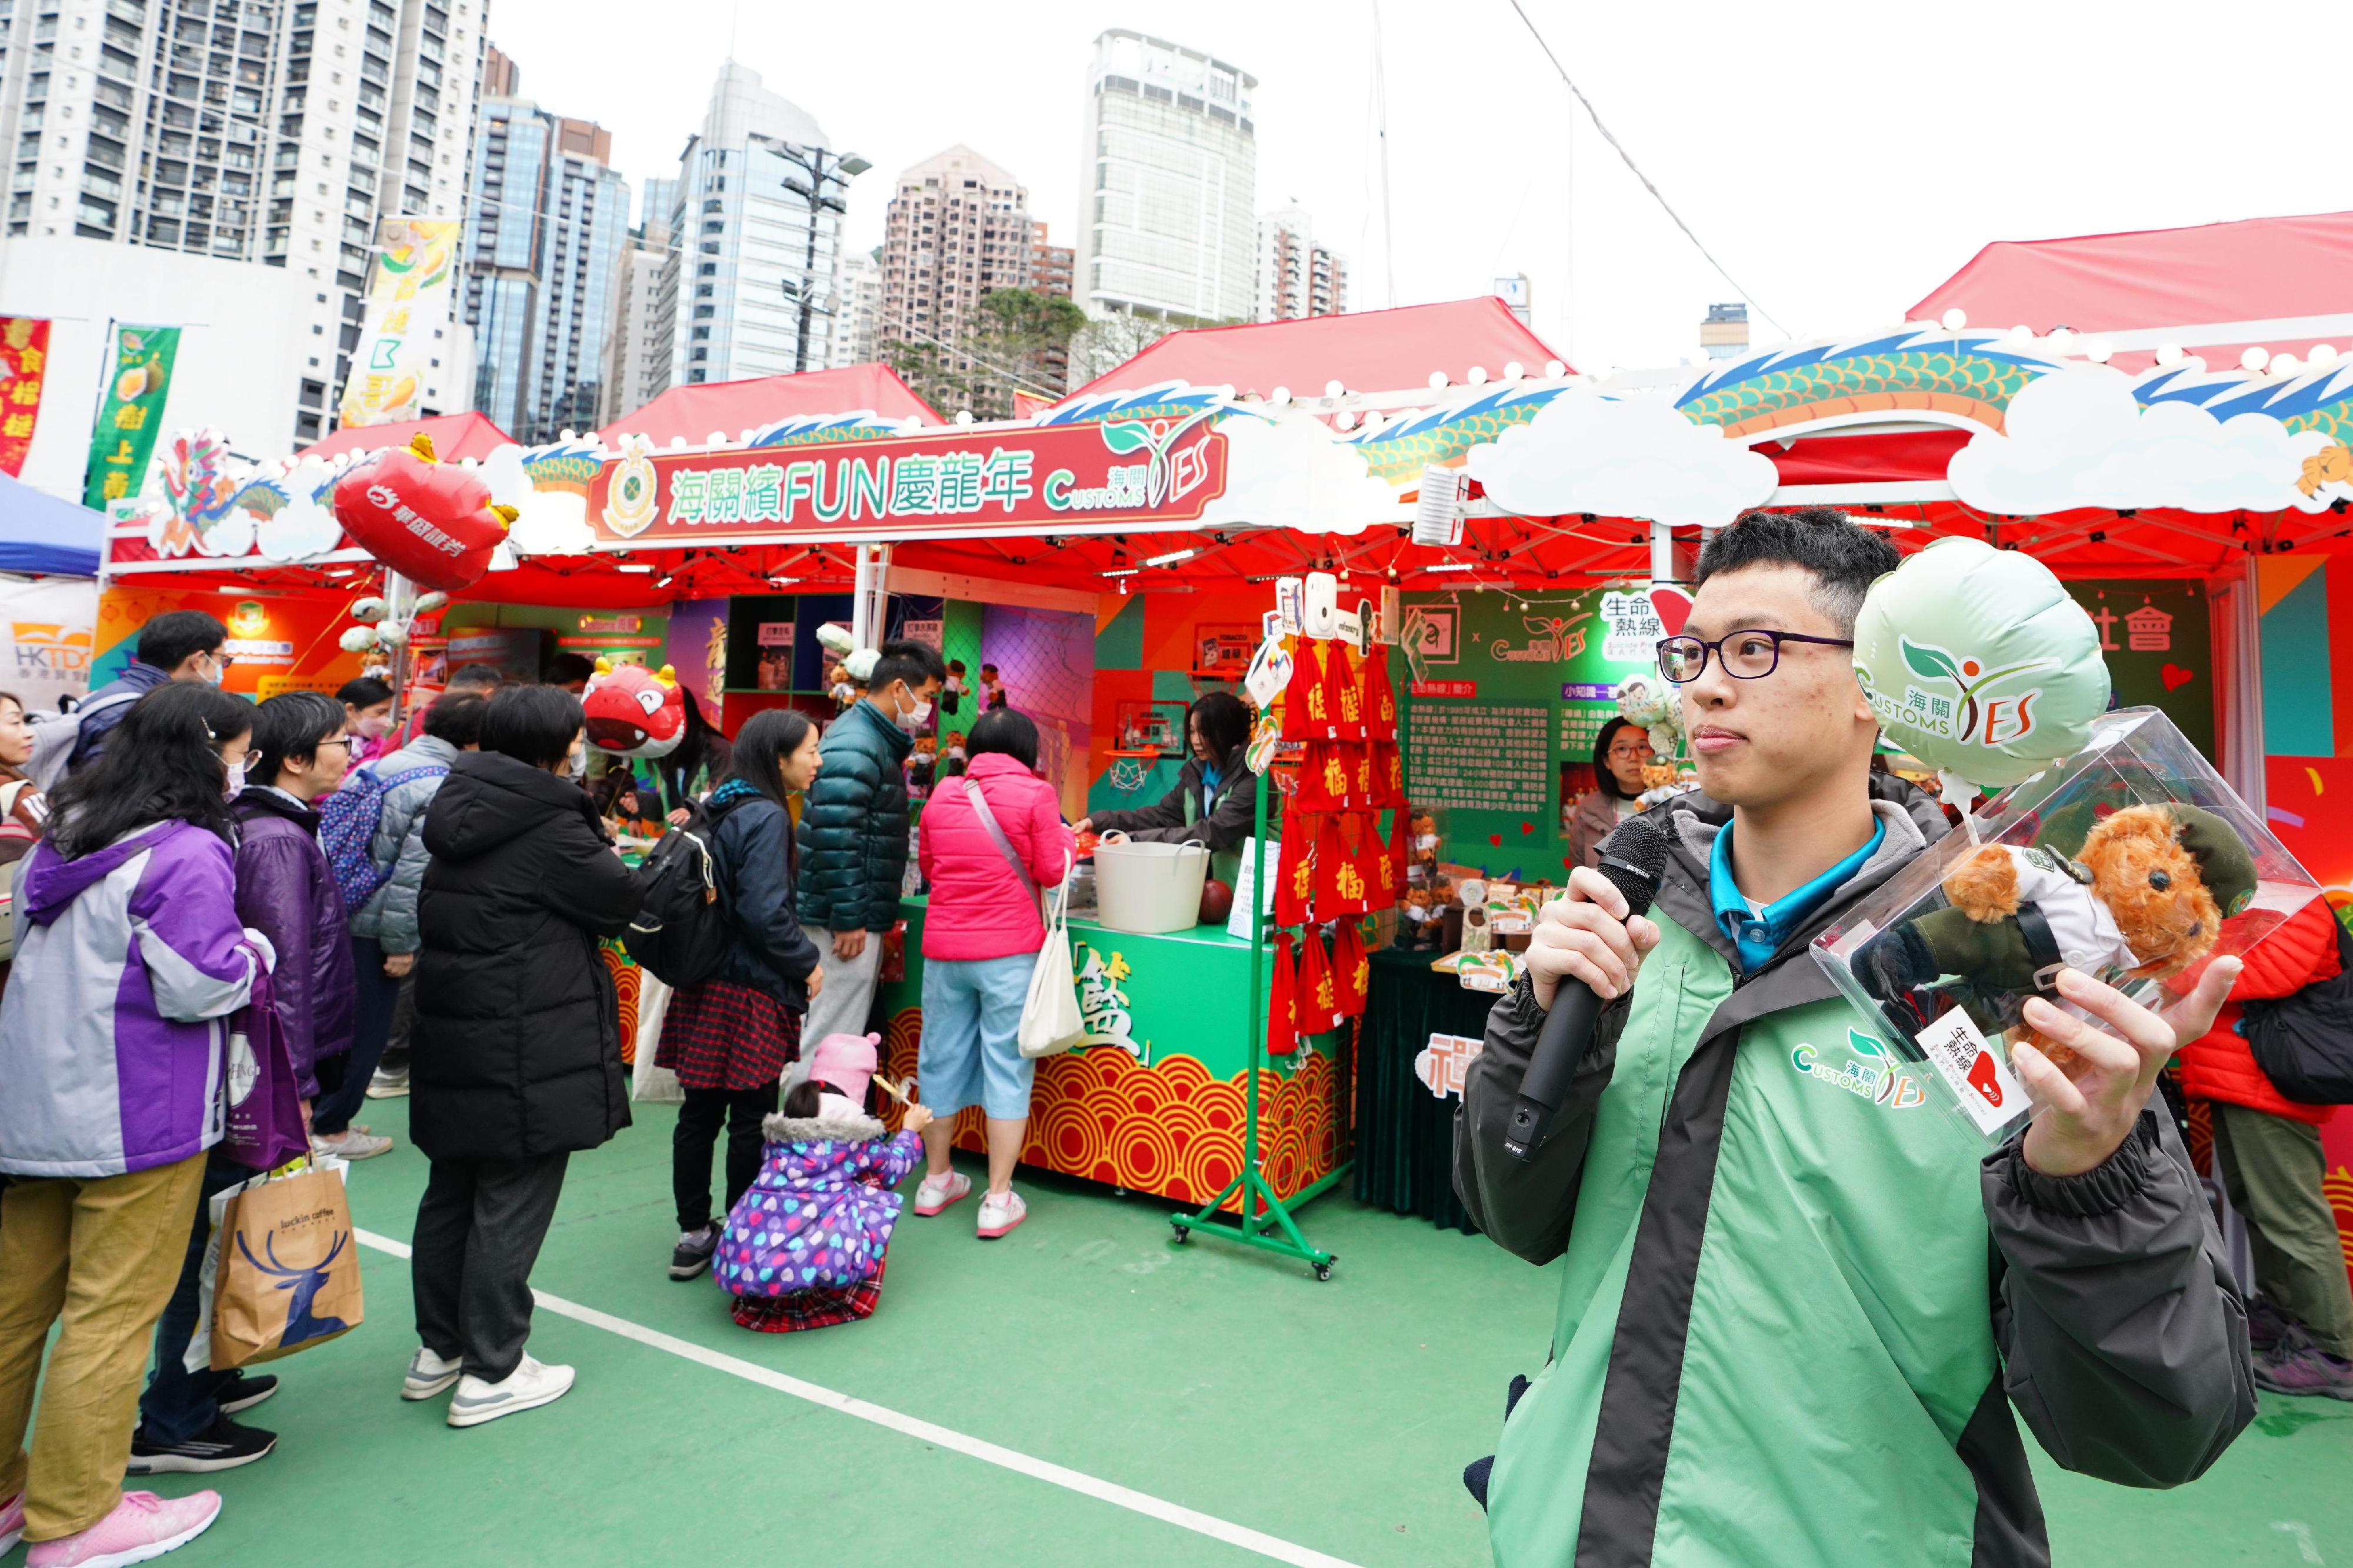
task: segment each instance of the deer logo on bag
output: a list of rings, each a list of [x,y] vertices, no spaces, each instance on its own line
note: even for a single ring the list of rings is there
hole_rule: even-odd
[[[242,1233],[236,1239],[248,1264],[260,1272],[280,1277],[279,1289],[292,1291],[284,1330],[278,1347],[282,1352],[312,1340],[328,1338],[344,1332],[350,1326],[339,1318],[318,1319],[311,1311],[318,1291],[326,1284],[330,1268],[350,1239],[348,1232],[337,1234],[327,1256],[315,1265],[299,1268],[281,1266],[274,1257],[274,1237],[265,1239],[266,1264],[254,1258]]]

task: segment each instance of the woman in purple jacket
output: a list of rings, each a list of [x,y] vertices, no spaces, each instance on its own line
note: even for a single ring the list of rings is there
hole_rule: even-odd
[[[0,1199],[0,1553],[29,1535],[28,1565],[141,1562],[195,1537],[217,1516],[219,1496],[209,1490],[171,1500],[121,1490],[151,1331],[174,1287],[209,1150],[224,1134],[222,1069],[227,1018],[245,1005],[273,955],[237,915],[228,798],[241,784],[253,710],[249,703],[198,682],[163,684],[128,709],[100,761],[59,787],[48,835],[26,858],[15,915],[14,979],[0,1005],[0,1168],[14,1179]],[[58,1327],[29,1458],[22,1449],[51,1326]]]
[[[290,1056],[306,1113],[318,1094],[317,1066],[350,1050],[355,990],[351,947],[340,890],[317,838],[318,818],[312,804],[342,783],[349,743],[343,702],[316,692],[293,691],[273,697],[257,708],[242,790],[230,807],[239,831],[235,853],[237,912],[246,927],[265,936],[276,955],[270,989],[275,1012]],[[183,1360],[200,1312],[201,1267],[210,1233],[209,1199],[255,1173],[216,1148],[210,1152],[177,1287],[157,1326],[154,1371],[141,1401],[141,1421],[132,1439],[129,1474],[212,1473],[259,1460],[274,1447],[275,1435],[229,1418],[275,1394],[276,1375],[186,1370]]]

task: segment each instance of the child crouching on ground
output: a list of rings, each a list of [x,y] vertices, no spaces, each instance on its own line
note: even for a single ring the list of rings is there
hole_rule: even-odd
[[[902,1131],[892,1137],[863,1107],[876,1065],[879,1037],[835,1034],[818,1043],[805,1080],[794,1086],[763,1125],[766,1139],[760,1174],[728,1216],[712,1263],[714,1279],[735,1299],[732,1313],[739,1326],[780,1333],[865,1319],[876,1310],[888,1246],[904,1200],[893,1190],[923,1155],[918,1135],[932,1116],[921,1104],[910,1104]]]

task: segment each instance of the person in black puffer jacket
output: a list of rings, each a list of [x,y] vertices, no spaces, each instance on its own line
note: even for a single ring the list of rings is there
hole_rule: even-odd
[[[420,1342],[402,1393],[422,1400],[458,1384],[448,1421],[464,1426],[553,1401],[571,1386],[571,1368],[544,1366],[522,1352],[532,1317],[529,1275],[554,1212],[570,1152],[600,1146],[630,1122],[614,981],[596,942],[625,929],[643,900],[638,876],[612,853],[587,795],[564,773],[586,742],[581,702],[558,688],[531,687],[503,690],[481,715],[480,752],[459,756],[427,812],[423,841],[433,858],[421,884],[412,1065],[411,1136],[432,1164],[415,1229],[412,1276]]]
[[[908,855],[910,813],[903,769],[913,738],[928,723],[931,700],[943,685],[946,670],[938,652],[922,642],[896,640],[885,644],[869,679],[868,694],[829,725],[819,742],[823,766],[808,795],[797,833],[801,853],[797,913],[819,945],[827,981],[805,1022],[805,1034],[815,1042],[835,1033],[865,1034],[880,956],[880,940],[899,920],[901,887]]]
[[[664,1016],[654,1065],[675,1071],[685,1093],[673,1137],[673,1184],[680,1231],[669,1273],[686,1281],[707,1272],[720,1236],[710,1205],[713,1150],[723,1121],[728,1126],[725,1215],[759,1176],[765,1117],[777,1109],[779,1077],[800,1055],[803,1016],[823,982],[817,949],[794,915],[796,849],[786,796],[808,788],[822,764],[816,727],[804,713],[775,709],[753,715],[736,738],[731,771],[712,795],[707,808],[709,841],[725,918],[726,947],[715,975],[673,992]]]

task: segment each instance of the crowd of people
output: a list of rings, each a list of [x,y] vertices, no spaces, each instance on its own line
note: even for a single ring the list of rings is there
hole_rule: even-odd
[[[913,837],[903,762],[949,672],[927,645],[891,641],[864,661],[860,696],[825,728],[789,709],[754,715],[730,743],[708,724],[653,782],[591,787],[580,689],[592,670],[556,665],[530,685],[468,666],[402,723],[392,686],[375,678],[251,701],[221,689],[234,655],[217,618],[183,610],[148,622],[128,668],[64,716],[38,716],[0,693],[0,867],[14,901],[0,982],[0,1551],[29,1539],[33,1568],[142,1562],[195,1537],[218,1515],[219,1494],[124,1492],[124,1476],[217,1472],[264,1458],[278,1440],[248,1415],[278,1391],[278,1377],[195,1357],[214,1197],[256,1176],[224,1143],[231,1037],[254,1007],[274,1013],[312,1157],[350,1171],[394,1145],[357,1118],[370,1098],[407,1098],[407,1135],[428,1164],[409,1258],[417,1342],[399,1386],[405,1400],[447,1397],[447,1423],[466,1427],[545,1405],[569,1390],[575,1372],[530,1355],[531,1275],[574,1154],[601,1146],[632,1121],[613,972],[599,948],[638,918],[651,873],[617,854],[607,814],[633,818],[645,794],[709,845],[724,941],[715,970],[670,994],[656,1054],[684,1090],[673,1137],[677,1279],[716,1278],[744,1326],[777,1331],[854,1320],[873,1310],[902,1177],[927,1163],[918,1214],[935,1215],[970,1191],[948,1163],[948,1121],[969,1105],[985,1112],[990,1170],[976,1234],[1000,1237],[1025,1217],[1009,1181],[1029,1116],[1029,1068],[1014,1046],[1028,969],[1043,940],[1037,890],[1063,879],[1074,843],[1037,770],[1036,726],[1001,705],[971,728],[972,769]],[[899,923],[911,838],[934,885],[920,1074],[929,1104],[879,1079],[870,1017],[883,937]],[[806,1289],[785,1289],[755,1254],[783,1237],[726,1220],[755,1186],[828,1215],[826,1265]],[[873,1112],[906,1101],[895,1135]]]

